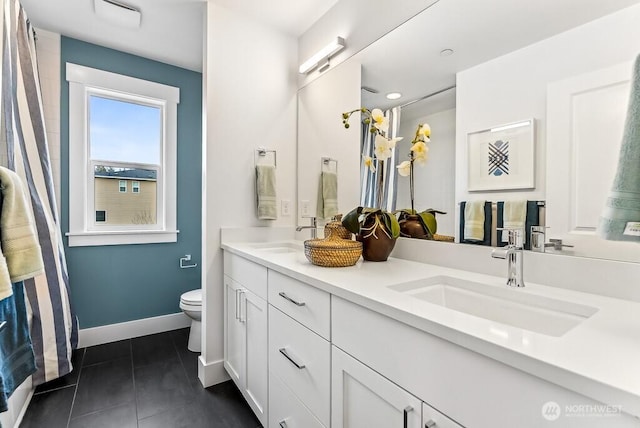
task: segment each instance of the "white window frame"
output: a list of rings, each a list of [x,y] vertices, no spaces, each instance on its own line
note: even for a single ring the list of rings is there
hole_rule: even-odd
[[[118,180],[119,184],[118,182],[119,193],[127,193],[127,181],[125,180]],[[124,190],[122,190],[122,183],[124,183]],[[94,176],[95,178],[95,173]]]
[[[177,242],[177,139],[177,106],[180,96],[180,89],[170,86],[66,62],[66,79],[69,83],[69,229],[69,246],[88,246]],[[120,163],[107,160],[91,160],[89,150],[89,97],[92,95],[111,97],[118,100],[140,103],[144,105],[161,106],[163,128],[160,162],[157,179],[157,208],[156,215],[157,223],[153,225],[128,225],[120,226],[99,224],[95,223],[94,178],[94,164],[116,166]],[[140,168],[150,169],[150,165],[138,164]],[[126,162],[127,167],[135,164]]]
[[[132,179],[131,183],[132,187],[131,193],[134,194],[139,194],[140,192],[140,181],[133,181]]]

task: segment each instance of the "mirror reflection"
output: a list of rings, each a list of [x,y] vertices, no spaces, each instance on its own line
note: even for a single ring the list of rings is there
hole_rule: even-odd
[[[442,0],[315,81],[303,90],[341,72],[348,65],[361,67],[361,97],[358,104],[342,104],[335,107],[338,112],[362,106],[385,109],[401,106],[399,135],[405,138],[398,145],[398,162],[404,161],[418,123],[429,123],[432,131],[428,164],[415,169],[415,202],[417,211],[432,208],[447,212],[438,216],[438,234],[456,236],[456,242],[464,241],[461,221],[464,217],[463,202],[485,201],[491,203],[492,223],[490,244],[499,245],[503,240],[496,230],[499,208],[504,219],[505,204],[521,201],[539,202],[538,224],[549,227],[538,230],[536,241],[544,233],[544,245],[538,248],[548,252],[640,262],[640,246],[636,244],[605,241],[597,237],[595,221],[599,216],[615,170],[627,101],[632,59],[640,52],[640,31],[634,23],[640,19],[638,0],[618,0],[607,2],[590,2],[588,8],[579,0],[545,1],[525,5],[507,0],[493,1],[491,10],[471,0]],[[469,134],[526,119],[534,119],[533,188],[471,191]],[[409,181],[404,177],[398,177],[395,208],[410,207]],[[351,189],[340,208],[344,213],[358,204],[359,194]],[[300,156],[298,167],[300,183],[305,181],[309,163]],[[359,171],[361,160],[358,153],[350,153],[351,167]],[[401,93],[400,99],[388,100],[386,95],[393,92]],[[341,164],[341,171],[348,170],[346,158]],[[580,108],[573,117],[572,102]],[[340,189],[345,179],[340,174],[338,180]],[[300,200],[312,198],[299,193]],[[578,135],[567,134],[573,128]]]

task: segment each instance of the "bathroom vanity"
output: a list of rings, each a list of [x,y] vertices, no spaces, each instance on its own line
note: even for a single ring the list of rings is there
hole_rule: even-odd
[[[333,269],[314,266],[307,261],[297,241],[255,243],[223,242],[225,283],[225,366],[265,428],[448,427],[636,427],[640,426],[640,353],[638,303],[529,283],[523,289],[508,288],[503,278],[393,258],[384,263],[359,262],[354,267]]]

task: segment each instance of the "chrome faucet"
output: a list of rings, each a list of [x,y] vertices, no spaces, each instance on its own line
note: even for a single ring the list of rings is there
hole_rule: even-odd
[[[498,229],[508,232],[508,245],[503,249],[494,249],[491,255],[494,258],[507,259],[508,265],[507,285],[513,287],[524,287],[525,285],[523,278],[523,248],[522,229]]]
[[[546,252],[546,248],[552,248],[556,251],[561,251],[565,248],[573,248],[573,245],[564,244],[562,239],[550,239],[548,243],[546,241],[546,229],[549,227],[539,226],[531,226],[531,247],[532,251],[539,252]]]
[[[298,226],[296,227],[296,231],[300,232],[304,229],[310,229],[311,231],[311,239],[316,239],[317,237],[317,218],[315,217],[309,217],[311,222],[312,223],[308,226]]]

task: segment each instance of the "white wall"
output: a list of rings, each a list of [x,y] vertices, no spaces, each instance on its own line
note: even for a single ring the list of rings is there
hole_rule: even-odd
[[[310,210],[309,215],[316,217],[322,157],[329,157],[338,161],[338,212],[345,214],[358,205],[360,197],[360,128],[359,116],[357,112],[349,123],[354,126],[344,129],[341,114],[360,107],[361,68],[357,61],[350,61],[330,71],[323,77],[300,89],[298,97],[298,196],[299,204],[305,200],[309,201]],[[302,218],[302,209],[298,209],[298,224],[308,224],[308,220]],[[327,166],[331,171],[335,171],[335,164],[331,163]]]
[[[346,48],[331,59],[331,68],[336,66],[400,25],[439,0],[396,0],[392,1],[376,0],[343,0],[338,2],[303,34],[298,38],[298,59],[299,65],[338,36],[344,37],[346,41]],[[301,87],[323,74],[316,70],[298,79]]]
[[[509,199],[545,199],[547,182],[545,182],[546,136],[546,94],[548,83],[634,59],[640,50],[640,5],[636,5],[532,45],[461,72],[457,76],[456,201],[479,199],[489,199],[495,201]],[[513,122],[527,118],[535,118],[537,122],[535,181],[535,189],[524,191],[477,193],[467,193],[467,133],[502,124]]]
[[[431,142],[427,144],[429,148],[429,159],[425,165],[414,164],[414,206],[417,211],[421,211],[431,208],[447,212],[447,215],[437,215],[438,227],[438,234],[454,236],[455,232],[455,147],[456,109],[448,109],[443,111],[423,116],[408,116],[401,113],[400,135],[405,138],[398,143],[399,157],[400,161],[406,160],[408,155],[412,140],[418,125],[426,123],[430,125],[432,130]],[[399,176],[396,208],[410,208],[410,201],[409,178]]]
[[[296,129],[297,49],[296,39],[279,32],[251,18],[240,15],[214,3],[207,2],[204,80],[204,104],[205,142],[203,146],[203,282],[205,311],[203,317],[203,353],[201,359],[200,379],[206,386],[221,381],[226,376],[222,367],[223,351],[223,283],[222,252],[220,248],[220,228],[239,226],[293,226],[295,217],[296,163]],[[278,205],[281,198],[292,201],[292,215],[273,221],[259,221],[256,216],[254,184],[255,180],[254,153],[259,145],[277,150],[277,183]]]

